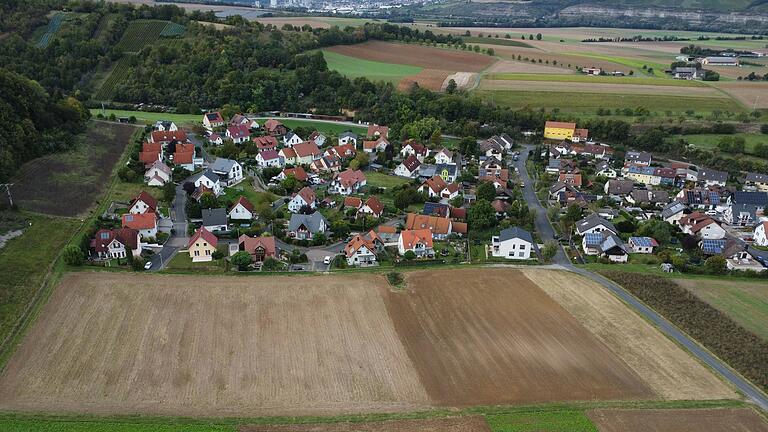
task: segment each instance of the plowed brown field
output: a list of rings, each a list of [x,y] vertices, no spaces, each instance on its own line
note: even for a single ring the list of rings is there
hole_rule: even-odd
[[[597,426],[600,432],[755,432],[768,432],[768,423],[751,409],[697,409],[675,410],[621,410],[601,409],[588,412],[588,416]]]
[[[408,275],[408,293],[390,293],[387,298],[387,306],[398,333],[403,341],[431,399],[438,404],[462,406],[481,404],[531,403],[560,400],[626,399],[652,398],[653,394],[637,375],[563,309],[520,272],[502,269],[475,269],[471,270],[418,272]]]
[[[398,64],[403,64],[444,71],[473,72],[480,72],[497,60],[493,57],[475,53],[450,49],[443,49],[410,44],[404,44],[375,41],[360,44],[335,46],[326,49],[340,54],[367,60]]]
[[[66,276],[0,378],[0,409],[130,414],[135,413],[195,416],[254,416],[270,414],[315,414],[412,410],[423,409],[430,402],[391,322],[379,291],[388,285],[382,277],[283,277],[255,278],[126,275],[102,273],[80,273]]]
[[[357,423],[314,424],[304,425],[291,425],[243,426],[239,428],[239,432],[491,432],[483,417],[456,417],[452,418],[424,419],[420,420],[403,420]]]

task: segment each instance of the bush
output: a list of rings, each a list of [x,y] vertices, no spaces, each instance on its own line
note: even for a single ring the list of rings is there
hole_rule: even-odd
[[[247,270],[250,265],[252,260],[251,256],[248,252],[244,251],[239,251],[233,255],[230,259],[233,265],[237,266],[239,271],[243,271]]]
[[[638,298],[649,305],[734,368],[765,391],[768,387],[768,343],[731,320],[728,316],[701,300],[689,291],[670,280],[659,276],[615,271],[600,272],[620,284]]]
[[[395,287],[399,288],[403,286],[404,280],[404,279],[401,273],[397,272],[390,272],[386,274],[389,284]]]
[[[66,247],[63,253],[63,258],[66,264],[74,266],[79,266],[83,264],[84,260],[84,256],[80,248],[74,245],[71,245]]]

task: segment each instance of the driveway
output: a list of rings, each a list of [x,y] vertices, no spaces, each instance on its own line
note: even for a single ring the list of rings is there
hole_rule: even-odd
[[[150,260],[153,264],[149,271],[158,271],[163,270],[178,252],[180,250],[186,248],[189,240],[187,233],[188,225],[185,207],[186,207],[187,193],[182,189],[183,181],[176,186],[176,195],[170,209],[171,217],[173,224],[172,234],[160,252],[153,255]]]

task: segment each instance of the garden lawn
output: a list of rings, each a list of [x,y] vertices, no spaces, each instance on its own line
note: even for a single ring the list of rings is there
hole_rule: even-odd
[[[745,140],[747,152],[752,152],[756,144],[761,143],[768,145],[768,135],[759,134],[737,133],[732,135],[716,134],[706,134],[684,135],[674,135],[670,138],[676,141],[679,139],[683,139],[687,141],[691,144],[697,147],[707,149],[717,149],[717,145],[721,138],[730,136],[733,137],[741,137]]]
[[[224,201],[235,201],[239,196],[243,196],[252,204],[256,207],[263,202],[270,204],[276,200],[277,196],[267,192],[258,192],[250,185],[250,179],[247,179],[235,186],[226,188],[222,197]]]
[[[378,172],[366,172],[365,174],[367,181],[368,186],[384,188],[389,189],[406,184],[410,182],[409,180],[404,178],[386,174]]]
[[[551,109],[558,108],[561,112],[593,114],[599,108],[609,109],[645,107],[652,112],[663,113],[669,111],[682,113],[691,109],[698,113],[710,113],[716,110],[723,111],[740,112],[744,110],[737,102],[730,98],[692,97],[628,94],[613,94],[562,92],[539,92],[508,90],[496,90],[492,91],[479,91],[478,94],[486,101],[491,101],[496,104],[516,108],[527,106],[534,109],[540,108]]]
[[[414,66],[398,64],[393,64],[366,60],[335,53],[323,49],[323,54],[330,70],[335,70],[350,78],[365,77],[373,81],[382,81],[396,83],[406,77],[415,75],[422,71],[424,68]]]
[[[200,262],[194,263],[188,253],[184,252],[178,252],[163,271],[173,273],[196,273],[209,275],[212,274],[221,274],[226,272],[225,268],[222,266],[221,262],[215,260],[210,262]]]
[[[109,117],[113,113],[117,118],[124,117],[128,118],[134,116],[139,123],[153,124],[157,121],[162,120],[172,121],[178,124],[197,123],[202,123],[202,115],[192,114],[181,114],[159,113],[139,111],[121,110],[109,109],[103,110],[99,108],[94,108],[90,110],[93,117],[95,117],[99,114],[103,114],[105,117]]]

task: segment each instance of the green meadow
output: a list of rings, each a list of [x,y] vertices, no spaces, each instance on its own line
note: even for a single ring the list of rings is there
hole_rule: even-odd
[[[414,66],[387,63],[365,60],[340,54],[325,50],[323,50],[323,54],[330,70],[335,70],[350,78],[366,77],[372,81],[382,81],[396,83],[405,77],[417,74],[423,70],[423,68]]]

